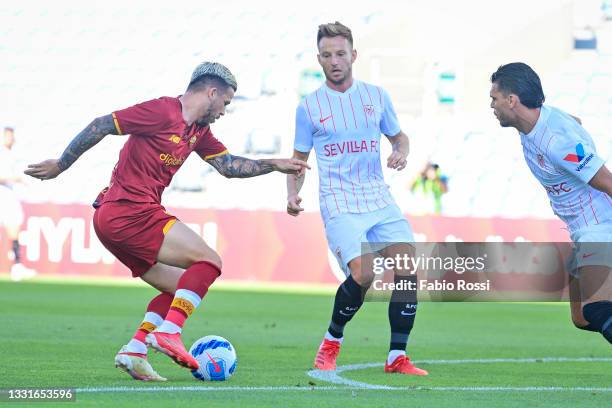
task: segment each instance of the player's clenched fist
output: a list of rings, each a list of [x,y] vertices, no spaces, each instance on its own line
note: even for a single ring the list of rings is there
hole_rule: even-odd
[[[304,210],[300,205],[302,199],[296,194],[288,197],[287,208],[287,213],[293,216],[298,216],[300,212]]]
[[[393,169],[395,169],[399,171],[405,168],[407,163],[407,161],[405,155],[399,152],[395,151],[388,157],[387,162],[387,167]]]

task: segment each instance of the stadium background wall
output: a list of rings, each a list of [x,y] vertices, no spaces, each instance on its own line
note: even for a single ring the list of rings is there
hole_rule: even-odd
[[[336,267],[334,258],[329,254],[319,213],[308,212],[295,219],[282,212],[269,211],[217,210],[202,210],[178,208],[168,208],[169,212],[190,226],[218,251],[224,262],[223,279],[260,282],[319,283],[334,283],[337,279],[331,270]],[[35,204],[25,203],[24,208],[26,219],[20,240],[23,245],[23,263],[38,270],[41,275],[76,275],[88,277],[130,277],[129,271],[105,250],[95,235],[91,223],[93,209],[86,205]],[[497,241],[512,242],[516,241],[563,242],[570,240],[559,220],[448,217],[436,216],[407,216],[414,228],[416,241],[433,242],[462,240],[468,242]],[[0,229],[0,254],[7,254],[11,249],[4,232]],[[0,256],[0,272],[7,273],[12,262],[5,256]]]

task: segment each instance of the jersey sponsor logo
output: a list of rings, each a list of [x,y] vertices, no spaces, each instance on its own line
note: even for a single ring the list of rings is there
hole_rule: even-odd
[[[169,140],[176,144],[180,143],[181,137],[177,135],[171,135],[169,139],[167,140]]]
[[[378,141],[374,140],[367,141],[363,140],[360,142],[356,140],[352,140],[350,141],[345,141],[341,143],[332,143],[324,145],[325,156],[328,157],[332,156],[336,156],[340,154],[345,154],[374,152],[378,152]]]
[[[570,162],[577,163],[581,162],[584,158],[585,157],[585,153],[583,145],[581,143],[577,145],[576,146],[576,154],[569,154],[565,156],[564,160]]]
[[[544,156],[541,154],[537,154],[537,162],[540,167],[543,168],[545,167],[545,163]]]
[[[568,186],[566,182],[561,183],[549,186],[546,185],[544,186],[546,190],[549,194],[557,196],[563,194],[561,193],[566,193],[572,191],[572,187]]]
[[[167,153],[161,153],[159,157],[162,162],[167,166],[180,166],[184,162],[184,158],[180,158],[176,157],[171,154]]]
[[[581,163],[577,168],[576,166],[576,171],[579,172],[591,161],[594,156],[593,152],[587,156],[585,152],[584,147],[580,142],[576,147],[576,154],[567,154],[563,160],[574,163]]]
[[[577,172],[579,172],[591,161],[594,156],[594,154],[590,154],[576,169]]]
[[[196,137],[195,135],[191,137],[189,141],[190,149],[195,144],[197,140],[197,135]]]

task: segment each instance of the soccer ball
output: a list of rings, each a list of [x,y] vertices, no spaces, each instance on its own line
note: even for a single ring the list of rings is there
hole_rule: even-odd
[[[201,338],[192,345],[189,351],[192,356],[197,360],[200,366],[199,370],[191,370],[192,374],[196,379],[204,381],[224,381],[231,377],[236,368],[237,362],[237,358],[235,350],[229,341],[222,337],[214,335],[210,335]]]

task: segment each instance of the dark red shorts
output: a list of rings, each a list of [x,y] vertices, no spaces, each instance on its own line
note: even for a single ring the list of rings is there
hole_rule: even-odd
[[[98,237],[104,246],[118,259],[132,271],[133,277],[139,277],[149,270],[157,261],[157,257],[165,236],[168,231],[177,220],[174,216],[167,213],[162,205],[150,203],[137,203],[129,201],[105,202],[94,213],[93,222],[94,228]]]

